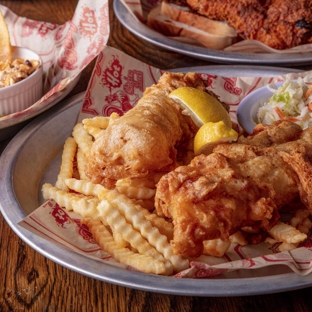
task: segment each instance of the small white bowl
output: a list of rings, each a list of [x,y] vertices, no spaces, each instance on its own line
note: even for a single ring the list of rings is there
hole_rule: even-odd
[[[0,116],[15,113],[23,110],[27,108],[36,102],[42,97],[43,87],[43,63],[41,57],[36,53],[26,48],[20,47],[13,47],[12,56],[12,60],[19,58],[21,59],[36,60],[40,60],[40,65],[31,75],[24,79],[10,86],[0,88]]]
[[[257,113],[260,105],[268,101],[268,100],[273,94],[272,90],[269,89],[267,85],[254,91],[249,94],[245,97],[243,99],[238,106],[237,111],[237,118],[238,122],[245,132],[251,134],[254,128],[259,122],[257,117]],[[277,87],[277,88],[285,82],[274,83]]]

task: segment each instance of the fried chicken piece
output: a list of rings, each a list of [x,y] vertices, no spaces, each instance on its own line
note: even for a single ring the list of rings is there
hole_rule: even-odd
[[[123,178],[140,178],[154,172],[167,172],[178,166],[179,162],[178,157],[183,157],[187,151],[187,146],[194,136],[198,128],[194,124],[190,117],[182,114],[182,108],[175,101],[168,97],[169,93],[176,88],[186,86],[194,87],[206,91],[206,86],[202,79],[195,73],[184,74],[180,73],[164,73],[157,84],[147,88],[137,105],[119,118],[111,120],[108,127],[94,142],[85,169],[87,176],[95,183],[99,183],[108,188],[113,188],[117,180]]]
[[[157,186],[155,202],[157,213],[173,220],[174,228],[174,237],[171,243],[175,253],[190,257],[199,257],[203,251],[203,241],[218,238],[226,240],[240,228],[246,226],[256,226],[260,228],[269,229],[277,220],[279,216],[273,197],[272,190],[263,183],[259,186],[251,179],[245,178],[235,170],[223,155],[215,153],[208,156],[202,155],[195,157],[189,166],[181,166],[162,177]]]
[[[252,39],[257,40],[275,49],[287,49],[303,44],[312,43],[312,14],[311,10],[312,4],[312,0],[240,0],[236,1],[232,0],[185,0],[191,9],[200,14],[216,20],[225,21],[237,31],[238,35],[244,39]]]

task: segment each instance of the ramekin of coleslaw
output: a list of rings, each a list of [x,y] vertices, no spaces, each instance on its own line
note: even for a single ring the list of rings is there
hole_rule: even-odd
[[[270,124],[278,120],[285,119],[296,123],[304,129],[312,126],[312,81],[311,77],[300,78],[295,81],[291,80],[287,80],[278,87],[274,84],[267,86],[274,94],[265,102],[259,106],[257,114],[258,122],[265,124]]]

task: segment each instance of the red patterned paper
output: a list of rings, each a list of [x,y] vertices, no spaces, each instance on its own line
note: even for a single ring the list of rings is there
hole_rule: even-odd
[[[83,103],[78,122],[84,118],[99,115],[109,115],[114,111],[121,115],[136,104],[145,88],[157,82],[163,71],[141,62],[111,47],[105,47],[98,57]],[[298,274],[303,275],[309,274],[312,270],[312,246],[311,237],[306,241],[304,246],[288,252],[278,253],[276,246],[264,243],[257,245],[240,246],[233,243],[227,253],[221,258],[202,256],[190,263],[190,268],[177,274],[175,278],[212,278],[224,273],[240,270],[253,270],[277,264],[285,265]],[[76,252],[100,261],[105,261],[112,265],[132,270],[134,269],[117,263],[108,255],[99,249],[90,238],[87,230],[81,227],[78,215],[70,213],[62,214],[55,202],[49,201],[40,207],[19,224],[35,233]],[[200,72],[201,77],[207,81],[208,88],[220,96],[221,100],[229,104],[231,108],[231,119],[236,122],[236,112],[237,106],[244,96],[257,89],[269,83],[283,80],[287,78],[292,79],[312,73],[312,72],[300,72],[274,77],[223,77]]]

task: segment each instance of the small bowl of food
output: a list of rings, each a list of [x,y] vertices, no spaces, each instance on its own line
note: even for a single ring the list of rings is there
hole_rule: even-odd
[[[36,53],[26,48],[13,46],[12,49],[11,59],[0,61],[0,116],[8,115],[14,113],[24,110],[36,102],[42,97],[43,87],[43,63],[41,57]]]
[[[240,103],[237,109],[237,118],[240,125],[248,134],[252,133],[255,126],[260,123],[265,124],[270,124],[278,120],[288,120],[299,124],[303,129],[312,126],[312,77],[301,78],[301,77],[296,80],[287,80],[269,85],[261,88],[247,95]]]

